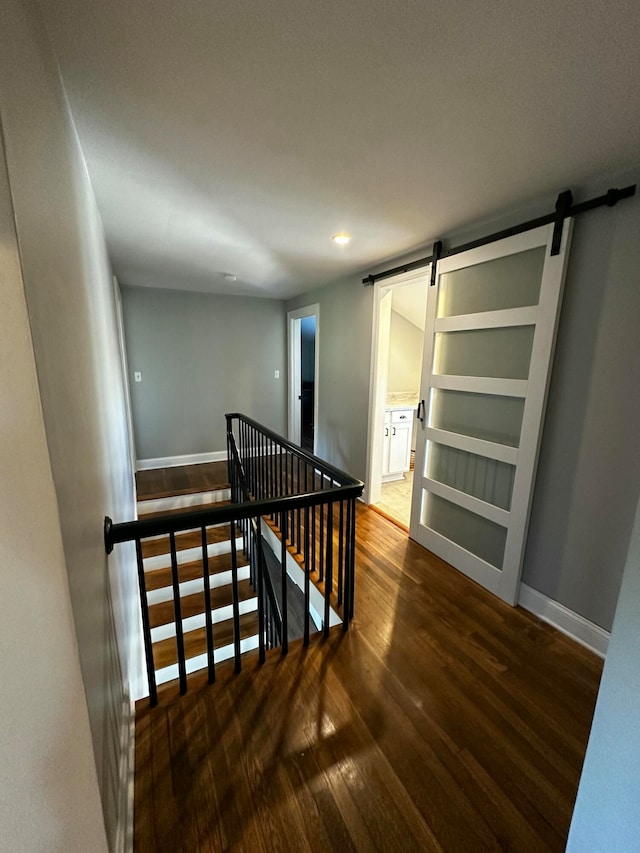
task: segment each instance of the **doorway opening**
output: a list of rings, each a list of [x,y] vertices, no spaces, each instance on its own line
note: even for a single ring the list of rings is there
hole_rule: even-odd
[[[288,428],[289,439],[306,450],[316,454],[317,440],[319,354],[319,305],[315,304],[288,313],[288,383],[289,387]]]
[[[367,503],[409,532],[416,438],[416,417],[420,391],[429,272],[428,268],[409,274],[404,274],[382,284],[375,284],[371,378],[372,390],[369,415],[368,482]]]

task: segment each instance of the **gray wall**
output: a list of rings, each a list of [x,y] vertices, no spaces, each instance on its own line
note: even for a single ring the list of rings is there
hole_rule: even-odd
[[[367,423],[369,392],[369,365],[371,341],[372,299],[371,288],[359,287],[357,279],[351,278],[309,292],[289,302],[286,306],[288,310],[320,303],[319,332],[316,344],[319,349],[319,387],[315,389],[318,396],[317,453],[321,457],[363,479],[365,475],[367,446]]]
[[[224,412],[237,411],[248,415],[280,433],[284,433],[286,420],[286,324],[282,301],[221,296],[159,289],[122,287],[123,309],[137,458],[146,459],[226,450]],[[135,383],[133,373],[142,372],[142,383]],[[280,379],[273,378],[276,369],[280,371]]]
[[[637,436],[640,419],[640,199],[634,198],[611,210],[599,209],[577,220],[570,258],[524,568],[523,581],[610,631],[640,488],[640,443]]]
[[[600,209],[582,217],[576,222],[538,473],[523,578],[526,583],[608,630],[611,626],[640,485],[640,443],[637,439],[637,425],[640,421],[640,348],[637,341],[640,324],[640,199],[634,197],[612,210]],[[364,477],[367,441],[372,309],[372,288],[361,285],[361,274],[302,295],[286,304],[288,310],[317,301],[321,307],[319,444],[322,456]],[[453,245],[552,210],[556,199],[544,198],[448,237]],[[640,167],[634,172],[597,181],[573,191],[577,201],[605,191],[608,187],[630,183],[640,177]],[[401,263],[429,253],[428,248],[396,261]]]
[[[419,393],[420,387],[424,334],[419,328],[397,312],[392,310],[391,315],[387,392],[406,392]]]
[[[106,847],[98,790],[102,797],[107,836],[113,843],[122,791],[120,784],[121,728],[130,685],[140,682],[138,612],[134,562],[128,549],[119,549],[107,561],[102,532],[104,514],[131,518],[134,511],[133,475],[129,455],[122,374],[117,343],[113,286],[100,219],[50,46],[35,3],[5,0],[0,31],[0,112],[5,138],[7,162],[50,467],[40,451],[25,463],[22,484],[0,476],[0,491],[5,499],[23,508],[35,521],[2,568],[2,603],[19,623],[20,644],[12,649],[2,636],[2,657],[19,656],[23,684],[3,685],[0,719],[14,721],[16,705],[21,717],[9,732],[3,731],[0,743],[18,754],[20,765],[2,760],[2,834],[16,850],[100,850]],[[36,540],[51,541],[50,501],[57,505],[57,531],[64,551],[38,548]],[[30,431],[27,419],[2,446],[2,457],[17,453],[18,430]],[[74,677],[79,664],[85,692],[78,698]],[[75,636],[69,644],[67,634],[72,611]],[[14,411],[3,395],[2,411]],[[48,485],[52,475],[56,493],[52,499]],[[94,767],[87,773],[85,748]],[[2,314],[7,310],[2,286]],[[37,673],[48,669],[40,682]]]
[[[640,507],[639,503],[620,594],[620,604],[616,613],[570,830],[567,853],[637,853],[640,846],[640,725],[640,703],[637,696],[640,683],[640,632],[637,627],[640,610]]]

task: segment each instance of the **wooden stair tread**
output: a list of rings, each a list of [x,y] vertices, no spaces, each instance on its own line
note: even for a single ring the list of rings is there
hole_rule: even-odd
[[[142,540],[142,557],[149,557],[170,554],[170,540],[168,535],[153,539]],[[176,547],[178,551],[201,546],[201,529],[175,534]],[[207,527],[207,539],[208,545],[230,540],[230,524]]]
[[[229,487],[228,480],[228,466],[226,462],[200,463],[183,466],[159,468],[136,472],[137,500],[148,500],[206,491]]]
[[[178,663],[176,638],[172,637],[153,644],[154,662],[157,669]],[[207,653],[206,628],[202,627],[184,634],[185,658],[188,659]],[[234,631],[233,618],[213,625],[214,648],[218,649],[234,642]],[[258,633],[258,623],[257,610],[240,616],[240,638],[245,639]]]
[[[165,588],[172,585],[172,571],[170,567],[150,571],[145,573],[146,590],[149,591]],[[202,559],[178,565],[178,574],[180,583],[197,579],[203,576]],[[212,575],[231,570],[231,553],[227,553],[208,557],[209,574]],[[247,565],[248,561],[241,549],[238,553],[238,564]]]
[[[175,621],[174,604],[172,600],[149,606],[149,616],[151,628],[155,628]],[[183,619],[196,615],[204,613],[205,609],[204,591],[181,597],[181,611]],[[228,584],[211,590],[211,608],[215,609],[232,604],[232,584]],[[238,582],[238,594],[239,602],[255,598],[256,594],[248,579]]]
[[[165,516],[171,516],[177,514],[186,512],[190,510],[203,508],[207,507],[212,509],[227,506],[231,503],[229,500],[220,500],[222,501],[204,502],[192,506],[175,508],[160,510],[148,513],[138,513],[139,520],[143,520]]]

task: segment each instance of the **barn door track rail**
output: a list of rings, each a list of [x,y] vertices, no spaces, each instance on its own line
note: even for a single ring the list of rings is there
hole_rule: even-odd
[[[448,257],[553,223],[554,231],[550,251],[551,255],[558,255],[560,248],[565,218],[575,217],[602,206],[613,207],[621,200],[632,197],[636,194],[636,183],[620,189],[616,188],[609,189],[605,194],[574,205],[571,189],[559,192],[554,211],[548,214],[513,226],[458,246],[445,249],[441,240],[434,243],[432,255],[365,277],[362,281],[365,286],[373,285],[378,281],[425,267],[432,263],[430,285],[435,286],[437,264],[439,260]]]

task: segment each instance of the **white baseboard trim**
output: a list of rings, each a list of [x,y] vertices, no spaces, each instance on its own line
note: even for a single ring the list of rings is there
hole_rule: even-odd
[[[607,631],[567,608],[561,604],[521,582],[519,592],[518,605],[527,610],[603,658],[606,656],[610,635]]]
[[[174,456],[156,458],[142,459],[136,461],[136,470],[139,471],[167,467],[171,467],[214,462],[227,461],[227,450],[220,451]]]

